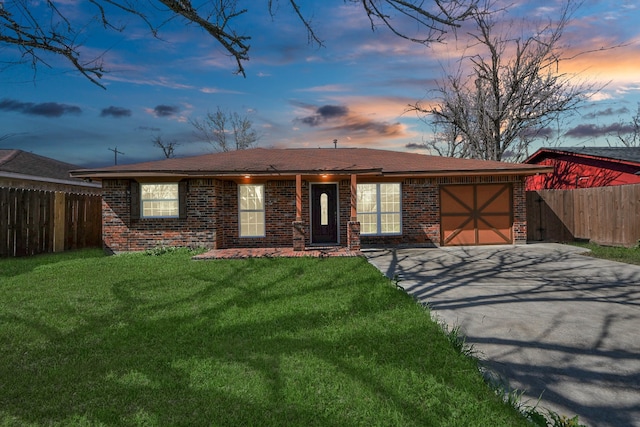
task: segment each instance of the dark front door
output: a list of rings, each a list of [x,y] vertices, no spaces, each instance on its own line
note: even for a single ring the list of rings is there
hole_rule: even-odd
[[[311,186],[311,229],[312,233],[311,240],[312,243],[327,243],[331,244],[338,243],[337,208],[337,188],[335,184],[315,184]]]

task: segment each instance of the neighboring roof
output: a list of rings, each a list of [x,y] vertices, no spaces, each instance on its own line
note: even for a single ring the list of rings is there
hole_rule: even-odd
[[[98,169],[77,170],[72,172],[73,176],[98,178],[111,177],[156,176],[237,176],[247,174],[273,176],[281,175],[333,173],[337,174],[414,175],[428,175],[433,176],[459,174],[492,174],[529,175],[553,171],[548,167],[491,161],[451,158],[404,152],[360,148],[269,149],[256,148],[246,150],[234,151],[127,165],[122,165]]]
[[[640,166],[640,147],[559,147],[555,148],[541,148],[524,162],[531,164],[545,157],[555,157],[559,155],[570,155],[608,160],[633,164]]]
[[[78,169],[78,166],[20,150],[14,149],[0,149],[0,176],[21,179],[87,186],[87,183],[80,179],[70,177],[69,172],[74,169]]]

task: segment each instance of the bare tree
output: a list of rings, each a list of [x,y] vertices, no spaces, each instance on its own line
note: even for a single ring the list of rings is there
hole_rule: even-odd
[[[149,30],[151,36],[158,37],[161,27],[171,20],[182,19],[186,25],[195,24],[223,48],[236,62],[236,73],[245,75],[244,64],[249,60],[250,36],[239,33],[235,27],[238,18],[249,11],[245,8],[238,8],[238,0],[147,0],[133,2],[129,0],[87,0],[88,4],[95,9],[95,16],[90,20],[78,22],[73,19],[72,14],[65,14],[62,1],[49,0],[41,2],[34,2],[30,0],[8,0],[0,2],[0,46],[15,48],[25,62],[30,62],[35,71],[37,65],[49,66],[47,59],[50,54],[64,58],[69,64],[98,86],[104,87],[99,80],[106,71],[100,58],[81,58],[81,41],[92,26],[98,25],[105,29],[118,32],[126,32],[126,26],[117,23],[123,14],[138,18]],[[425,44],[441,41],[448,32],[458,27],[476,8],[479,0],[373,0],[344,0],[345,2],[360,3],[370,20],[372,29],[380,23],[402,38]],[[280,2],[286,3],[295,13],[305,27],[310,41],[323,46],[322,41],[315,31],[310,21],[300,9],[300,0],[266,0],[269,13],[273,16]],[[418,28],[417,34],[405,33],[404,28]],[[406,25],[407,20],[412,21],[418,27]],[[257,2],[251,5],[257,7]]]
[[[190,122],[197,132],[196,133],[199,138],[211,145],[214,150],[223,152],[253,148],[259,139],[257,132],[253,129],[253,125],[250,119],[235,112],[225,112],[219,106],[214,113],[208,112],[206,118],[200,120],[196,119],[191,120]]]
[[[153,145],[160,148],[163,152],[166,159],[175,157],[175,148],[180,145],[177,141],[173,140],[165,142],[162,138],[159,134],[152,139]]]
[[[10,137],[17,135],[14,133],[7,133],[9,134],[4,134],[0,135],[0,141],[7,140],[5,139],[12,138]]]
[[[423,139],[423,143],[410,143],[406,144],[406,148],[413,150],[420,149],[425,149],[440,156],[447,157],[456,157],[463,158],[467,157],[465,151],[467,146],[461,136],[458,128],[454,125],[447,124],[443,125],[434,121],[428,123],[432,129],[431,139]]]
[[[638,103],[637,109],[635,115],[632,117],[630,122],[625,124],[624,128],[631,131],[627,132],[618,131],[617,138],[620,144],[625,147],[640,147],[640,103]]]
[[[501,32],[496,15],[484,13],[478,8],[473,14],[474,31],[469,33],[471,41],[469,48],[470,54],[464,54],[458,64],[457,71],[443,80],[439,85],[437,102],[431,106],[423,106],[420,102],[410,106],[410,110],[416,111],[422,119],[437,126],[441,134],[426,144],[435,151],[461,157],[491,160],[506,160],[519,161],[526,157],[531,142],[548,133],[549,126],[561,116],[578,109],[596,89],[593,84],[577,80],[576,76],[559,72],[559,63],[565,59],[559,41],[573,14],[579,5],[572,0],[567,0],[555,22],[550,21],[536,27],[528,37],[522,36],[522,26],[511,23]]]

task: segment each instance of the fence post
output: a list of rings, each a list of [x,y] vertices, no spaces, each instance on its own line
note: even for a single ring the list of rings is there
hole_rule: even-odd
[[[53,247],[53,252],[63,252],[65,248],[65,193],[61,192],[55,192],[54,200],[53,227],[53,238],[54,242]]]

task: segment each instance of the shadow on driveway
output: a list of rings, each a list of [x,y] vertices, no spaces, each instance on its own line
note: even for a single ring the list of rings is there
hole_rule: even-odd
[[[568,416],[579,415],[581,423],[593,426],[640,426],[640,267],[582,256],[583,249],[557,244],[533,244],[517,246],[385,249],[363,251],[369,261],[390,278],[397,277],[401,286],[421,303],[428,304],[435,318],[453,327],[458,326],[490,369],[506,382],[507,387],[524,391],[523,403],[534,406],[540,398],[540,406]]]

